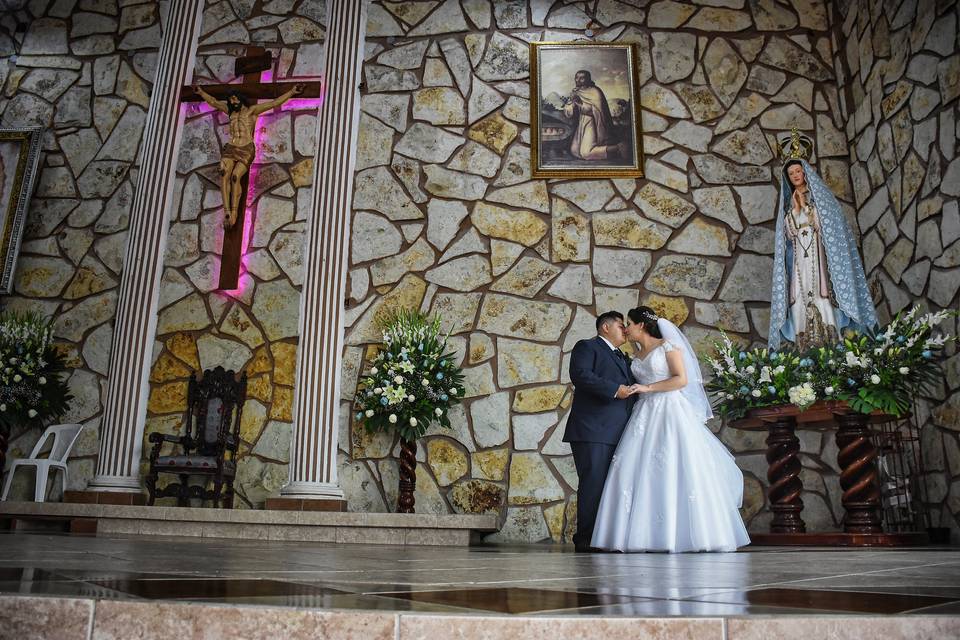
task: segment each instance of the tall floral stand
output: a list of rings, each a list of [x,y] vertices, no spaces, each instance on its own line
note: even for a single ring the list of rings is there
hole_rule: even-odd
[[[881,507],[879,479],[876,461],[878,453],[871,439],[870,424],[890,421],[894,417],[880,414],[866,415],[852,411],[844,401],[817,402],[803,411],[791,404],[751,409],[744,418],[730,423],[732,428],[767,431],[768,497],[773,516],[769,534],[751,534],[752,543],[759,545],[876,546],[906,546],[927,544],[927,534],[918,532],[883,532],[880,514]],[[799,428],[836,429],[837,460],[840,471],[839,479],[845,513],[842,532],[807,532],[802,517],[803,503],[801,497],[803,486],[800,476],[801,466],[798,456],[800,444],[795,431]]]
[[[7,425],[0,421],[0,475],[1,477],[5,468],[6,456],[9,443],[9,429]]]
[[[416,453],[417,449],[416,442],[400,438],[399,485],[397,513],[414,513],[415,499],[414,495],[416,484]]]

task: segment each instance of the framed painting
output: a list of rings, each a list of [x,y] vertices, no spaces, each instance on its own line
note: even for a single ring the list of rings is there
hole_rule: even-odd
[[[643,159],[636,48],[633,44],[534,42],[530,44],[531,110],[531,157],[533,177],[582,177],[586,178],[639,177],[643,176]]]
[[[0,294],[11,293],[15,268],[25,224],[25,219],[30,198],[33,192],[40,152],[42,129],[37,128],[27,129],[0,129],[0,229],[2,229],[2,243],[0,249]]]

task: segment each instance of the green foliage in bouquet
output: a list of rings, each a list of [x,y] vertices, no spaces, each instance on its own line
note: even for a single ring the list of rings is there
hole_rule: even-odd
[[[71,399],[66,382],[59,375],[65,371],[65,360],[59,349],[53,344],[52,321],[34,313],[22,313],[2,312],[0,316],[0,422],[8,429],[14,425],[32,424],[38,426],[59,418],[67,409]]]
[[[909,412],[915,398],[923,392],[931,389],[942,375],[939,363],[945,342],[955,339],[944,335],[933,336],[933,328],[949,317],[957,314],[948,311],[920,314],[919,308],[915,307],[905,314],[899,314],[882,332],[872,336],[858,336],[846,339],[836,347],[834,356],[822,348],[815,351],[814,355],[820,363],[820,384],[825,394],[845,401],[855,410],[862,413],[877,411],[899,417]]]
[[[396,432],[405,440],[414,441],[423,436],[432,421],[449,429],[449,409],[460,402],[464,392],[462,370],[456,365],[454,352],[447,350],[447,336],[441,332],[439,318],[429,318],[419,312],[403,310],[385,323],[381,348],[370,364],[370,368],[361,379],[355,399],[356,413],[354,418],[372,432]]]
[[[786,404],[796,401],[799,406],[806,407],[814,401],[810,397],[809,390],[813,374],[810,360],[788,350],[774,351],[762,348],[741,352],[725,334],[722,342],[716,344],[716,356],[707,359],[715,375],[706,385],[707,390],[713,394],[715,407],[722,416],[732,419],[741,418],[752,408]]]
[[[760,349],[740,352],[727,337],[717,344],[715,356],[707,359],[715,374],[707,386],[714,397],[714,406],[724,418],[735,419],[743,417],[750,409],[791,403],[803,410],[818,400],[843,400],[855,411],[866,414],[876,411],[899,417],[909,412],[915,397],[931,388],[941,375],[939,364],[945,342],[956,339],[943,335],[933,336],[933,329],[955,312],[944,311],[923,314],[915,307],[906,313],[900,313],[880,334],[848,336],[837,345],[814,348],[802,353],[788,349],[777,352]]]

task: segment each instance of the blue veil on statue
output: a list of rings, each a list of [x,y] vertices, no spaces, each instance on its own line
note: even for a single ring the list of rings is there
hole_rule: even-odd
[[[878,323],[855,239],[849,228],[839,203],[828,187],[806,161],[812,148],[812,142],[794,128],[790,139],[781,145],[785,161],[781,176],[781,187],[776,225],[770,323],[768,341],[769,347],[776,350],[784,339],[798,344],[797,313],[805,312],[791,305],[792,280],[804,264],[795,265],[798,231],[809,237],[802,229],[816,230],[822,252],[816,252],[821,258],[818,263],[810,267],[816,277],[823,278],[823,274],[816,273],[820,264],[825,263],[829,295],[829,308],[824,310],[832,319],[837,332],[847,329],[863,332],[874,329]],[[808,190],[808,196],[815,212],[811,217],[811,225],[804,224],[804,217],[798,225],[793,203],[794,188],[787,174],[789,166],[799,164],[803,169]]]

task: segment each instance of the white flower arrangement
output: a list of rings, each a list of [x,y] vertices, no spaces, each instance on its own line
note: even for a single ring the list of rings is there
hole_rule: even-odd
[[[56,419],[65,412],[71,399],[65,382],[60,375],[64,370],[64,360],[53,340],[52,320],[30,313],[22,314],[5,312],[0,315],[0,363],[4,363],[0,372],[0,427],[8,429],[15,424],[33,423],[38,425]]]
[[[846,402],[853,410],[863,413],[877,412],[900,417],[910,411],[913,399],[943,379],[938,363],[944,344],[957,338],[934,332],[935,327],[957,312],[943,311],[922,314],[916,307],[897,317],[878,334],[847,335],[839,344],[814,348],[802,353],[789,348],[774,353],[764,348],[741,352],[725,334],[716,347],[716,355],[708,360],[715,374],[707,386],[714,395],[716,408],[721,415],[733,419],[741,418],[752,408],[790,404],[805,409],[819,398]]]
[[[805,408],[813,404],[816,400],[817,396],[815,391],[810,383],[805,383],[792,387],[788,391],[788,396],[791,403],[801,408]]]
[[[369,370],[361,379],[355,399],[356,407],[355,419],[372,431],[397,431],[404,440],[413,441],[423,436],[432,421],[444,427],[451,426],[447,409],[458,402],[463,393],[463,375],[455,361],[454,354],[447,351],[447,336],[441,333],[439,319],[429,319],[419,313],[404,311],[390,320],[383,332],[383,345],[372,360]]]

